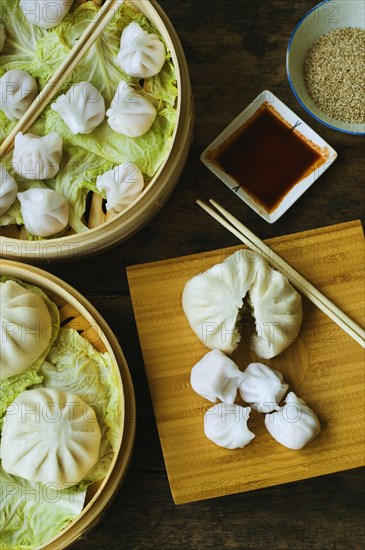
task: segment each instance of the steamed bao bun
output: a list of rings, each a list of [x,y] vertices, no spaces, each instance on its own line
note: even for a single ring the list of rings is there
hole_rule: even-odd
[[[62,488],[79,483],[91,469],[98,460],[101,435],[100,428],[93,408],[87,404],[76,394],[48,388],[39,388],[22,391],[8,408],[5,416],[1,444],[2,465],[5,471],[33,482],[56,483]]]
[[[0,380],[19,374],[24,371],[36,361],[46,349],[50,341],[52,330],[52,319],[45,302],[39,295],[11,280],[0,282],[1,339]]]
[[[253,351],[260,357],[269,359],[284,351],[298,335],[302,319],[302,308],[301,297],[290,284],[284,275],[270,267],[266,260],[245,249],[234,253],[225,261],[190,279],[186,284],[183,292],[182,303],[185,314],[192,329],[200,340],[210,349],[218,349],[228,354],[232,353],[237,346],[240,339],[240,334],[238,326],[243,300],[247,297],[255,322],[257,335],[251,344]]]

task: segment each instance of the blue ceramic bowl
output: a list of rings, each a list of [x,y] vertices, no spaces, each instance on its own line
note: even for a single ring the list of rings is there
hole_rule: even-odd
[[[365,2],[361,0],[324,0],[309,11],[300,21],[292,34],[287,48],[286,65],[287,73],[290,85],[294,94],[301,105],[311,116],[321,123],[335,130],[351,134],[365,135],[365,123],[350,123],[337,120],[329,116],[319,109],[310,97],[305,87],[303,74],[304,60],[309,49],[318,38],[327,33],[339,28],[350,27],[365,28]]]

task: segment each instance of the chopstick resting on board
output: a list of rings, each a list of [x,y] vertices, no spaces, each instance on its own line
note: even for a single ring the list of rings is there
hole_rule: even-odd
[[[297,271],[292,267],[272,249],[218,203],[210,198],[210,202],[223,216],[223,217],[202,201],[198,199],[196,203],[212,217],[233,234],[247,246],[255,251],[260,250],[263,256],[273,267],[277,269],[285,275],[294,287],[295,287],[342,329],[364,348],[365,346],[365,330],[363,329],[341,310]]]
[[[0,148],[0,155],[10,151],[18,131],[27,132],[32,125],[59,90],[62,85],[82,58],[87,52],[105,28],[111,21],[125,0],[107,0],[102,7],[95,18],[86,29],[67,56],[64,61],[36,98],[31,105],[1,145]]]

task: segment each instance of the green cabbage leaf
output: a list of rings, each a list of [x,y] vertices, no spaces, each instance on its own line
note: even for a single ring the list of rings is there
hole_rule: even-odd
[[[43,485],[39,483],[32,483],[24,479],[7,474],[0,465],[0,484],[1,488],[0,501],[0,526],[1,530],[0,545],[0,550],[33,550],[58,535],[82,510],[84,504],[86,491],[77,490],[73,487],[61,490],[54,484]]]

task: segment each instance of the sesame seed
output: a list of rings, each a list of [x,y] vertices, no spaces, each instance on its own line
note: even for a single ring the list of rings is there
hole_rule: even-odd
[[[355,123],[365,123],[365,29],[347,27],[329,32],[318,39],[309,50],[306,56],[304,64],[304,82],[308,93],[318,108],[331,117],[344,122]]]

